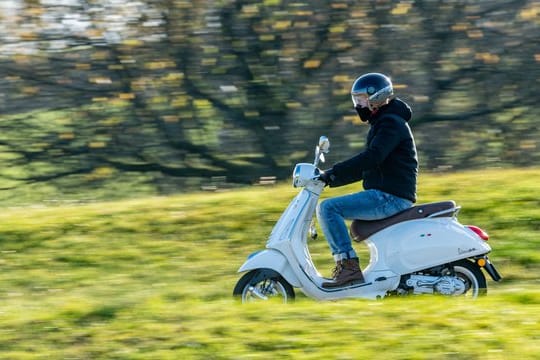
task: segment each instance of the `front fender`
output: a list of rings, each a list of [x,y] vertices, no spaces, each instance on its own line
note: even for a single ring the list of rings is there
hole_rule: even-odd
[[[289,263],[283,254],[276,250],[271,249],[267,249],[251,254],[243,265],[239,268],[238,272],[243,272],[251,270],[266,268],[274,270],[282,276],[288,282],[295,287],[301,287],[300,281],[293,271]]]

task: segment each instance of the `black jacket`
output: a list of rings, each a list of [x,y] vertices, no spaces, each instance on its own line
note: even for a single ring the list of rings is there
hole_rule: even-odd
[[[395,98],[367,119],[365,115],[361,117],[370,123],[365,150],[350,159],[335,164],[328,172],[329,186],[336,187],[362,180],[364,189],[377,189],[390,194],[416,202],[416,183],[418,171],[418,162],[414,139],[410,128],[407,122],[411,119],[412,112],[409,106],[399,99]]]

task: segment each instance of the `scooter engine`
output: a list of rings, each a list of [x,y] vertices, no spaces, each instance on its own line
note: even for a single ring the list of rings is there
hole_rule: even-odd
[[[435,286],[435,291],[443,295],[460,295],[466,292],[466,287],[464,282],[459,279],[455,277],[449,276],[444,276],[438,280]]]
[[[439,276],[417,275],[411,275],[409,279],[407,279],[406,284],[409,288],[412,288],[412,294],[431,294],[438,293],[444,295],[460,295],[466,292],[466,288],[465,283],[458,278],[453,276]]]

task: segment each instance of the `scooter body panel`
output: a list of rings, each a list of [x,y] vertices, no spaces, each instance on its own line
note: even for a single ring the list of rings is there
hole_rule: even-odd
[[[469,229],[461,224],[453,217],[444,217],[440,218],[428,218],[412,220],[396,224],[376,233],[366,240],[370,248],[371,258],[370,266],[365,270],[387,268],[398,274],[403,275],[435,266],[453,262],[462,259],[489,253],[491,250],[490,246]]]
[[[239,269],[238,272],[244,272],[252,270],[265,268],[274,270],[277,272],[294,287],[302,287],[300,282],[291,268],[289,263],[283,254],[276,250],[272,249],[267,249],[252,254]]]

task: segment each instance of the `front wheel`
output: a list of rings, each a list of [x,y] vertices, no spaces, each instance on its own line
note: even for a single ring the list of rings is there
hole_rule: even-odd
[[[241,300],[243,303],[259,301],[277,301],[285,303],[294,300],[295,296],[293,287],[278,273],[276,271],[269,269],[256,269],[244,274],[237,283],[233,291],[233,295]]]
[[[487,295],[487,285],[485,276],[477,264],[468,260],[461,260],[453,263],[454,276],[461,282],[463,282],[464,290],[460,295],[475,298]]]

